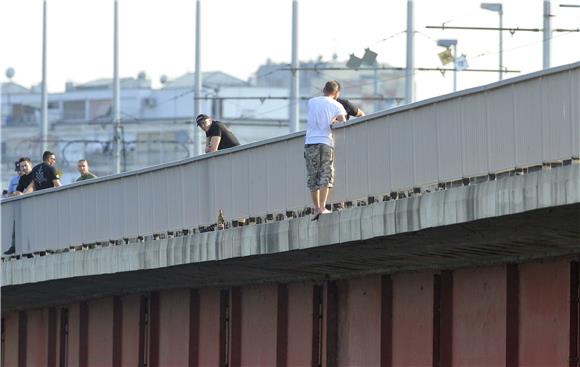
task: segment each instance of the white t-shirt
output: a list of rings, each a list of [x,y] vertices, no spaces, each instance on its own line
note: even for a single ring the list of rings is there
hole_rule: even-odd
[[[331,129],[331,123],[333,119],[339,115],[346,115],[346,111],[342,105],[331,97],[322,96],[311,98],[308,102],[307,131],[306,133],[305,144],[325,144],[330,146],[334,146],[334,142]]]

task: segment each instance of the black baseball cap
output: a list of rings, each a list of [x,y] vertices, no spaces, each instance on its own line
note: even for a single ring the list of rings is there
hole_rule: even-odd
[[[209,116],[205,114],[199,114],[196,118],[196,122],[198,126],[204,121],[209,118]]]

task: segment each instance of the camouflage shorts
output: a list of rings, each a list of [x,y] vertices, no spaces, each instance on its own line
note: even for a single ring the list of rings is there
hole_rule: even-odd
[[[304,158],[305,157],[307,173],[307,185],[310,191],[315,191],[323,187],[332,187],[334,182],[334,148],[325,144],[309,144],[305,146]]]

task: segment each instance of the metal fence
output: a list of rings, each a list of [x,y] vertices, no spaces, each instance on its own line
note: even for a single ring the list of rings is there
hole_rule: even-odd
[[[580,156],[580,62],[420,102],[367,116],[335,129],[337,181],[329,201],[338,202],[449,181]],[[311,204],[305,184],[305,168],[303,156],[303,132],[293,134],[216,153],[31,194],[2,201],[2,251],[10,246],[14,227],[17,253],[23,253],[177,230],[215,222],[219,208],[230,219],[275,213],[302,208]]]

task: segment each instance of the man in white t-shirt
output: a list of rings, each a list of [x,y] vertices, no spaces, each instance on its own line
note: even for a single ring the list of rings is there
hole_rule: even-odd
[[[334,141],[331,129],[332,124],[346,121],[346,112],[343,106],[335,100],[340,96],[340,86],[338,82],[333,80],[326,83],[323,90],[323,96],[311,98],[308,102],[308,108],[307,127],[305,143],[305,155],[307,174],[307,185],[310,191],[315,210],[313,220],[317,219],[322,214],[331,213],[325,207],[329,192],[334,182]]]

